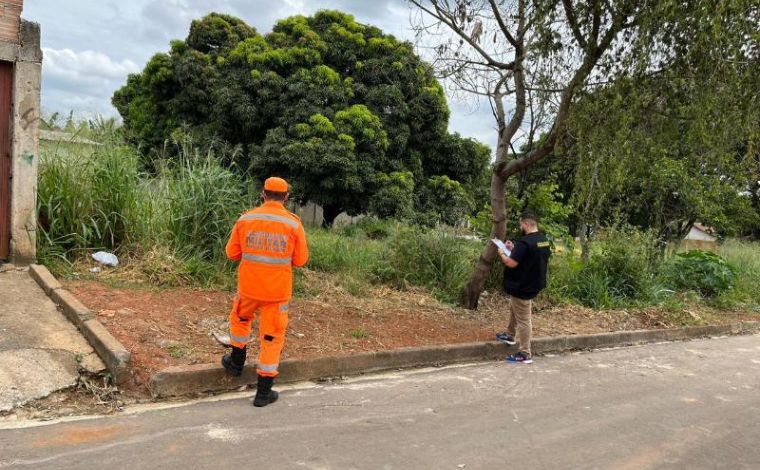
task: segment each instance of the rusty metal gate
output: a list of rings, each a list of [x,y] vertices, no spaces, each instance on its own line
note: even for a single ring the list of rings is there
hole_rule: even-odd
[[[7,260],[9,256],[10,240],[10,207],[11,185],[11,110],[13,67],[13,63],[0,61],[0,260]]]

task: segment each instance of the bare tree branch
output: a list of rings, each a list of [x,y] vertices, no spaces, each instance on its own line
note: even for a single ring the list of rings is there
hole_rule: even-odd
[[[574,9],[572,5],[572,0],[562,0],[566,18],[569,25],[573,33],[574,38],[583,49],[587,48],[586,47],[586,42],[581,32],[576,18]]]
[[[498,24],[501,30],[509,42],[516,50],[518,54],[522,53],[521,49],[517,41],[511,33],[506,25],[502,16],[496,4],[495,0],[489,0],[490,5],[495,17]]]
[[[545,157],[552,151],[567,119],[571,101],[577,89],[582,85],[601,56],[609,47],[615,37],[622,29],[623,20],[627,16],[625,12],[622,12],[614,18],[613,23],[607,31],[601,42],[592,49],[586,53],[582,64],[577,70],[563,93],[555,121],[543,144],[539,148],[532,150],[524,156],[512,161],[498,169],[502,178],[506,179]]]
[[[464,41],[468,43],[480,56],[484,58],[488,64],[496,68],[508,70],[514,67],[514,63],[507,63],[496,60],[467,34],[464,30],[457,25],[454,17],[450,12],[440,7],[437,0],[432,1],[435,11],[429,9],[416,0],[408,0],[413,4],[429,15],[446,25]]]

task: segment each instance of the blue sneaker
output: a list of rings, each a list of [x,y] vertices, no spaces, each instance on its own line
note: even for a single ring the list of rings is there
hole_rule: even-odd
[[[504,343],[508,345],[515,345],[516,343],[515,338],[511,335],[506,332],[499,332],[501,333],[496,333],[496,340],[500,342]]]
[[[532,357],[521,351],[517,353],[512,355],[511,355],[506,358],[506,362],[510,363],[521,364],[529,364],[533,362]]]

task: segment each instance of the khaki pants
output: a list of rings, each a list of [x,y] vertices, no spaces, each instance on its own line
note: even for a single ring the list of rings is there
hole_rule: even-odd
[[[531,320],[532,300],[525,300],[514,297],[510,297],[510,316],[507,329],[507,333],[514,337],[516,340],[519,350],[525,353],[529,356],[532,354],[531,349],[532,324]]]

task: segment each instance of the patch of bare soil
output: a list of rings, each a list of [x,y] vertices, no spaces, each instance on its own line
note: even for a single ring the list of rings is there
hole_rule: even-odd
[[[349,295],[329,275],[306,271],[307,282],[322,294],[315,297],[296,299],[291,303],[289,328],[284,354],[284,358],[304,358],[329,355],[341,355],[406,347],[492,340],[495,332],[506,329],[508,298],[492,293],[483,297],[479,311],[469,311],[442,304],[422,290],[400,291],[382,286],[371,287],[362,298]],[[220,291],[181,289],[154,290],[145,288],[115,287],[93,280],[66,281],[66,286],[87,306],[94,311],[105,327],[132,352],[133,380],[126,388],[128,394],[145,392],[149,377],[157,371],[170,366],[218,362],[224,350],[210,336],[212,331],[226,332],[228,315],[233,293]],[[539,300],[534,306],[534,337],[681,326],[688,324],[715,324],[748,319],[760,319],[760,314],[743,313],[689,312],[670,313],[656,308],[629,310],[598,311],[582,307],[549,305]]]

